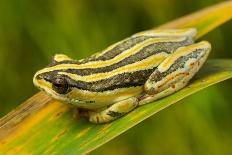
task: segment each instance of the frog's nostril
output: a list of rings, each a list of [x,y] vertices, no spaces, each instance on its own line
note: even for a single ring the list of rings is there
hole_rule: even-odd
[[[43,80],[49,81],[50,79],[50,77],[48,75],[44,74],[40,74],[36,76],[36,79],[40,80],[44,79]]]
[[[35,77],[38,79],[44,79],[44,75],[40,74]]]

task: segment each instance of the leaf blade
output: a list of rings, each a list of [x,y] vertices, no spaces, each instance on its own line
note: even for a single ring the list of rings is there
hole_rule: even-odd
[[[189,15],[187,15],[172,21],[157,27],[158,29],[173,28],[184,28],[195,27],[198,31],[196,38],[197,39],[201,37],[217,27],[228,21],[232,19],[232,1],[227,1],[220,3],[207,8],[196,12]]]

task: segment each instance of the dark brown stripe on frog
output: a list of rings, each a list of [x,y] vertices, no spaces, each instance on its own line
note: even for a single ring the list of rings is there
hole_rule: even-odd
[[[72,79],[66,75],[61,75],[66,79],[69,86],[70,87],[75,87],[79,89],[84,90],[95,92],[100,92],[112,90],[116,89],[123,88],[133,87],[140,86],[144,85],[145,82],[153,71],[154,71],[156,67],[152,69],[151,69],[136,71],[137,72],[119,74],[111,77],[96,81],[92,82],[78,81]],[[54,77],[56,77],[57,73],[57,71],[53,71],[51,72],[47,72],[39,75],[38,79],[43,79],[51,83],[53,83]]]

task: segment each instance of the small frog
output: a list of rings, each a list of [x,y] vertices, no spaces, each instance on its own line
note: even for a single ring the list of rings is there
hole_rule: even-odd
[[[79,108],[85,109],[90,122],[97,123],[106,123],[114,120],[124,115],[139,106],[156,100],[169,95],[179,90],[187,85],[190,80],[198,71],[206,60],[211,49],[210,43],[203,41],[198,43],[194,43],[194,37],[197,33],[195,28],[187,28],[185,29],[151,30],[138,33],[117,43],[110,46],[104,50],[85,59],[79,60],[74,60],[63,54],[58,54],[54,56],[51,63],[45,68],[37,72],[34,76],[33,81],[35,86],[44,91],[49,95],[58,100],[74,105]]]

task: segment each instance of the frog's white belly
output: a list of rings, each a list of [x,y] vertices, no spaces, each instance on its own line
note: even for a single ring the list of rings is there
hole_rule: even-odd
[[[70,96],[66,97],[69,98],[68,102],[79,107],[87,109],[94,109],[104,107],[123,100],[127,99],[127,98],[139,96],[143,91],[143,86],[136,86],[138,87],[134,87],[117,89],[110,91],[104,91],[104,93],[98,92],[93,92],[76,90],[69,93]],[[81,102],[77,102],[78,99]],[[79,96],[78,97],[78,98],[75,97]]]

